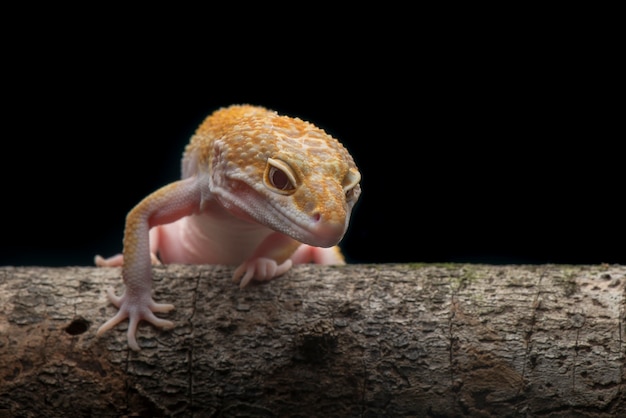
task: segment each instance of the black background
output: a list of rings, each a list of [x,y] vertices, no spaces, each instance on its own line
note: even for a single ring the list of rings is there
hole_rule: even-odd
[[[86,12],[62,22],[46,18],[45,11],[25,12],[21,29],[4,33],[2,208],[3,232],[0,259],[1,265],[91,265],[94,254],[111,255],[121,250],[124,218],[129,209],[153,190],[178,178],[183,148],[199,123],[213,110],[234,103],[257,104],[313,122],[346,144],[362,173],[362,195],[342,246],[350,262],[626,263],[624,204],[623,95],[617,91],[617,57],[611,23],[598,25],[585,12],[570,20],[558,12],[543,18],[533,12],[515,20],[506,12],[498,19],[445,11],[435,15],[420,12],[365,10],[367,14],[336,17],[324,13],[305,19],[267,21],[248,14],[256,26],[227,14],[224,28],[213,28],[220,17],[179,18],[162,9],[158,18],[125,12],[97,16]]]

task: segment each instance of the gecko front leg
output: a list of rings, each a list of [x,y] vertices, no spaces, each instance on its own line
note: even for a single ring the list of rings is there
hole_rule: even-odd
[[[116,315],[103,324],[97,332],[98,337],[127,318],[129,322],[127,336],[129,347],[134,350],[140,349],[136,339],[136,333],[139,322],[143,320],[147,321],[158,327],[165,328],[172,328],[174,323],[157,317],[154,313],[161,313],[168,312],[174,309],[174,305],[156,303],[151,296],[152,286],[151,257],[149,232],[152,227],[171,222],[194,213],[200,208],[201,196],[199,183],[194,176],[168,185],[151,194],[139,203],[127,216],[124,240],[124,246],[122,276],[126,287],[122,296],[117,297],[111,289],[107,291],[108,299],[119,309]]]

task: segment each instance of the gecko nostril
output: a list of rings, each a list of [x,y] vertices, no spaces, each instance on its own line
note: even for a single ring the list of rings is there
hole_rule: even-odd
[[[313,214],[312,219],[315,223],[319,222],[321,218],[321,214],[318,212],[317,212]]]

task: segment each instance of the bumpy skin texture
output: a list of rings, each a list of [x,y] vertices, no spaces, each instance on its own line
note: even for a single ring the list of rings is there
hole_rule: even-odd
[[[95,261],[98,266],[122,266],[125,292],[120,298],[110,289],[107,294],[112,303],[119,308],[118,313],[99,328],[98,336],[129,318],[128,341],[130,349],[139,350],[136,335],[137,324],[143,319],[159,327],[171,328],[173,323],[155,316],[154,312],[169,312],[174,305],[156,303],[151,296],[152,280],[151,263],[224,264],[237,266],[232,279],[243,288],[253,280],[266,281],[283,274],[295,263],[344,264],[344,259],[337,245],[343,237],[348,226],[352,209],[360,194],[360,174],[350,154],[337,140],[312,124],[258,106],[234,105],[217,111],[207,118],[192,137],[183,155],[181,180],[169,184],[149,195],[130,211],[126,220],[123,253],[106,259],[96,255]]]

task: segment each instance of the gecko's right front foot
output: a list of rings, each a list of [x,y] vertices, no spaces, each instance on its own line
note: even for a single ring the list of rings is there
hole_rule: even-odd
[[[136,332],[138,325],[141,320],[147,321],[160,328],[170,329],[174,326],[173,322],[159,318],[153,314],[156,312],[165,313],[174,309],[174,305],[156,303],[150,295],[141,295],[130,298],[127,291],[120,297],[115,295],[113,289],[108,289],[107,294],[110,301],[119,309],[117,313],[99,328],[96,335],[100,336],[105,332],[113,328],[128,317],[129,321],[127,334],[128,344],[130,348],[136,351],[141,350],[136,339]]]
[[[275,260],[263,257],[249,259],[243,263],[234,271],[232,279],[234,283],[239,283],[242,289],[248,285],[253,279],[259,281],[268,281],[287,272],[292,267],[292,263],[291,259],[288,259],[279,265]]]

